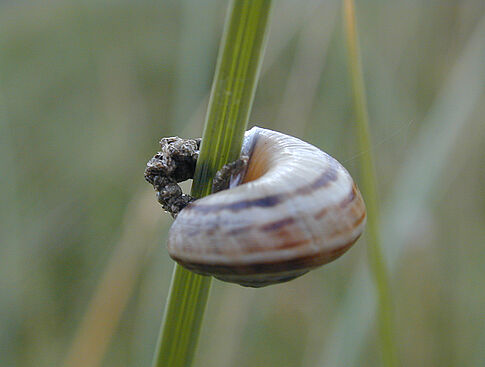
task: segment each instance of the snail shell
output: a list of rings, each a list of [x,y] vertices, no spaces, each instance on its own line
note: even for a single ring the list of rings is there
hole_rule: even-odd
[[[250,157],[244,177],[234,177],[230,188],[194,201],[181,211],[169,231],[168,250],[171,257],[181,265],[199,274],[210,275],[224,281],[237,283],[244,286],[259,287],[290,280],[339,257],[350,248],[363,232],[366,218],[365,205],[358,189],[346,169],[332,157],[312,145],[294,137],[270,130],[255,127],[246,132],[241,154]]]

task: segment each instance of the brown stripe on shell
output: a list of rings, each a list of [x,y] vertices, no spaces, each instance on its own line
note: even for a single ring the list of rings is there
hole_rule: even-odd
[[[326,171],[313,182],[309,185],[301,187],[297,189],[289,194],[290,196],[301,195],[308,195],[319,189],[325,187],[332,182],[338,179],[337,167],[337,162],[331,157],[327,155],[329,165]]]
[[[366,216],[366,212],[365,209],[362,213],[362,215],[353,223],[353,227],[355,227],[359,225],[365,220]]]
[[[341,202],[336,205],[337,206],[341,209],[343,209],[353,202],[354,202],[358,192],[356,187],[354,183],[351,191]],[[314,215],[314,218],[318,220],[322,219],[332,208],[333,210],[335,206],[328,206],[330,207],[325,207],[318,212]]]
[[[282,250],[296,247],[308,244],[309,243],[313,241],[310,239],[303,239],[301,240],[287,241],[278,246],[275,247],[271,250]]]
[[[324,207],[323,209],[318,212],[314,215],[314,218],[318,220],[322,218],[326,215],[327,215],[328,212],[330,208],[328,207]]]
[[[286,217],[286,218],[265,224],[261,226],[249,225],[233,229],[224,234],[231,235],[237,235],[251,231],[258,230],[265,232],[271,232],[295,223],[296,219],[292,217]]]
[[[336,259],[345,253],[355,242],[360,236],[360,234],[350,241],[332,250],[324,249],[319,253],[286,260],[271,262],[265,262],[249,264],[233,264],[229,265],[221,264],[211,264],[188,262],[171,255],[171,257],[181,265],[190,270],[203,275],[211,275],[223,280],[229,280],[224,277],[232,278],[231,282],[237,282],[243,285],[257,287],[275,283],[279,273],[284,274],[294,271],[298,273],[291,277],[295,278],[307,272],[311,269],[330,262]],[[258,277],[263,274],[272,275],[271,280],[262,280]],[[251,282],[250,275],[255,275],[255,281]],[[241,281],[234,280],[239,276],[242,277]],[[292,278],[284,278],[280,281],[285,281]]]
[[[352,189],[349,195],[343,200],[339,203],[340,208],[344,208],[348,205],[353,202],[357,194],[355,183],[352,185]]]
[[[265,232],[269,232],[277,230],[281,228],[292,224],[296,222],[295,218],[291,217],[288,217],[277,221],[271,222],[260,227],[260,231],[261,230]]]
[[[338,229],[332,232],[332,233],[328,235],[327,240],[331,240],[339,236],[349,232],[349,230],[353,229],[357,227],[365,220],[366,216],[366,212],[364,211],[350,226],[346,226],[340,229]]]
[[[249,226],[245,226],[233,229],[225,233],[228,235],[238,235],[242,233],[250,231],[254,229],[254,226],[252,225],[247,225]]]
[[[272,247],[263,245],[264,243],[257,242],[253,239],[248,239],[237,237],[238,241],[243,241],[246,243],[240,247],[244,249],[246,254],[258,251],[263,252],[289,248],[300,246],[310,243],[313,240],[303,233],[298,225],[294,225],[298,222],[294,217],[287,217],[286,218],[268,223],[261,226],[245,226],[227,232],[226,234],[237,236],[242,234],[246,234],[251,231],[254,233],[259,231],[267,233],[273,238],[275,243],[282,243]],[[257,236],[254,238],[261,238],[261,236]],[[265,236],[264,238],[268,240]]]
[[[228,210],[234,212],[236,212],[254,207],[259,207],[266,208],[275,206],[280,204],[285,201],[284,198],[285,195],[278,194],[280,195],[272,195],[260,198],[236,202],[227,204],[209,205],[199,205],[195,202],[188,204],[184,210],[196,211],[207,214],[224,210]]]

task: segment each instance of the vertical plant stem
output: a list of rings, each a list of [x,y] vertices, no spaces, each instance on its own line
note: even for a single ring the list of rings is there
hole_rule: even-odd
[[[192,195],[198,198],[210,194],[213,176],[223,165],[235,160],[239,157],[245,130],[253,101],[267,37],[271,0],[233,0],[230,4],[218,57],[201,146],[192,188]],[[210,287],[211,279],[188,271],[176,264],[155,356],[153,362],[153,367],[169,366],[173,367],[190,366],[195,350]]]
[[[193,196],[200,197],[209,194],[213,176],[222,166],[239,158],[243,139],[254,97],[257,81],[261,67],[271,4],[271,0],[233,0],[231,3],[218,59],[215,78],[213,83],[205,125],[199,158],[194,177]]]
[[[355,113],[357,122],[358,138],[361,151],[366,152],[361,159],[361,167],[362,173],[361,186],[366,203],[368,213],[366,237],[367,237],[368,254],[371,270],[377,289],[379,309],[378,313],[379,323],[379,331],[383,361],[386,366],[398,366],[397,352],[394,333],[393,322],[392,300],[389,277],[381,246],[379,230],[379,210],[376,186],[375,171],[373,158],[365,89],[356,27],[355,8],[353,0],[344,0],[344,22],[346,30],[348,52],[349,56],[349,67],[352,85]]]

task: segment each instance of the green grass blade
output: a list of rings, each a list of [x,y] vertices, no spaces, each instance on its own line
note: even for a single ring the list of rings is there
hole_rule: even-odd
[[[210,193],[212,179],[216,172],[225,164],[235,160],[239,157],[242,143],[254,97],[258,77],[261,66],[271,0],[255,0],[247,1],[237,0],[232,2],[227,21],[227,28],[224,35],[216,69],[203,136],[203,140],[194,178],[193,195],[199,197]]]
[[[379,323],[379,333],[381,341],[381,347],[384,365],[389,366],[398,366],[396,347],[393,324],[392,300],[388,273],[381,246],[379,231],[379,213],[374,164],[372,154],[372,146],[369,125],[365,88],[362,70],[356,25],[354,0],[344,0],[344,20],[346,31],[350,74],[351,78],[355,112],[357,123],[359,145],[361,151],[366,152],[360,160],[362,173],[360,185],[366,202],[368,214],[366,236],[370,266],[377,289],[379,309],[378,313]]]
[[[157,352],[153,362],[153,366],[189,366],[193,357],[202,320],[210,288],[210,284],[211,278],[200,276],[176,265],[174,270],[162,326],[158,342]]]
[[[236,0],[231,2],[220,48],[203,136],[203,140],[192,187],[192,196],[201,197],[210,194],[213,176],[223,165],[235,160],[239,157],[243,139],[255,93],[258,77],[262,62],[270,12],[271,0],[254,0],[248,1]],[[176,265],[174,272],[155,357],[153,363],[154,367],[168,366],[172,367],[189,366],[192,361],[210,287],[210,278],[194,274]]]

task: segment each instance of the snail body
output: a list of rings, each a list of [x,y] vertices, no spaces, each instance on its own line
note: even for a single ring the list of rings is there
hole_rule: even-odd
[[[189,203],[178,215],[169,231],[168,252],[173,259],[186,268],[200,274],[213,276],[221,280],[252,287],[259,287],[287,281],[302,275],[312,269],[334,260],[347,251],[363,232],[366,218],[365,205],[359,191],[348,172],[338,161],[314,146],[299,139],[274,131],[255,127],[246,132],[241,155],[249,157],[246,170],[231,177],[230,188]]]

